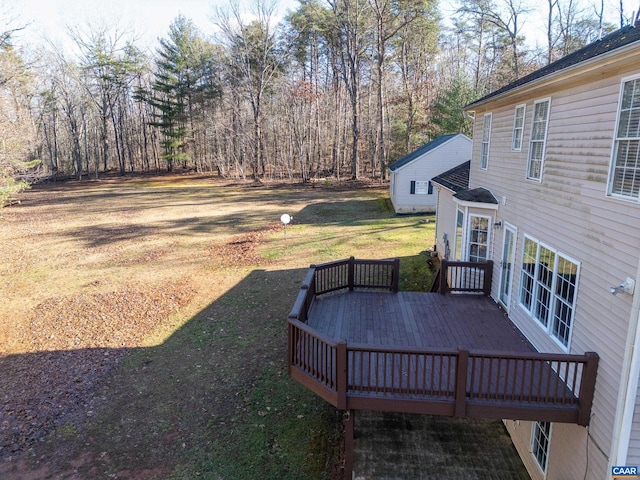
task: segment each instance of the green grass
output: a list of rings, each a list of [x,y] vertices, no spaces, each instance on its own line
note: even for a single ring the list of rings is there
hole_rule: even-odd
[[[208,478],[217,478],[248,479],[252,478],[271,479],[327,479],[334,467],[332,463],[339,453],[339,412],[318,402],[312,393],[288,379],[284,368],[269,367],[264,369],[255,386],[242,406],[242,411],[237,418],[238,428],[226,431],[222,437],[196,465],[196,471],[186,470],[175,474],[180,477],[196,474]]]

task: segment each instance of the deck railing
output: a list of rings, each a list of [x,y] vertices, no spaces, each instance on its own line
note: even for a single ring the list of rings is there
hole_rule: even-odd
[[[338,408],[397,411],[445,415],[564,422],[588,425],[593,398],[598,360],[598,355],[591,352],[581,355],[536,353],[522,354],[445,349],[424,350],[396,348],[383,348],[337,342],[320,334],[306,324],[315,296],[345,288],[382,288],[397,292],[399,268],[398,260],[358,260],[350,259],[311,267],[304,280],[288,320],[288,362],[290,375]],[[490,283],[491,265],[462,263],[460,269],[483,268],[483,284]],[[470,291],[460,287],[455,291]]]
[[[493,262],[490,260],[483,262],[468,262],[450,261],[443,259],[440,264],[438,292],[443,294],[450,293],[481,293],[485,295],[490,295],[493,269]]]
[[[315,294],[319,295],[342,289],[381,289],[397,292],[399,279],[399,259],[383,260],[367,260],[351,258],[313,266],[309,269],[312,271]]]
[[[584,355],[546,354],[541,353],[521,354],[445,349],[427,350],[373,347],[336,342],[318,333],[297,319],[289,318],[288,362],[290,375],[339,409],[356,409],[379,410],[458,416],[564,422],[588,425],[593,398],[598,360],[597,354],[589,352]]]
[[[399,259],[383,260],[364,260],[352,258],[318,265],[311,265],[303,281],[289,318],[295,318],[306,323],[311,305],[315,296],[345,289],[352,291],[356,289],[372,289],[389,290],[393,292],[398,292],[399,276]]]

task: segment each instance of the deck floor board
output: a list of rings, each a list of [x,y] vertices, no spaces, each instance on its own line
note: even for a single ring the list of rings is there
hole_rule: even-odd
[[[482,296],[460,295],[441,295],[436,293],[402,292],[397,293],[362,291],[354,291],[327,295],[317,298],[309,315],[309,325],[323,334],[335,340],[345,340],[349,343],[364,344],[383,347],[450,348],[458,349],[506,351],[526,353],[537,351],[512,323],[502,309],[492,299]]]

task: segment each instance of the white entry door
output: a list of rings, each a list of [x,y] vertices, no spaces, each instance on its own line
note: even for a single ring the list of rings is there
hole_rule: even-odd
[[[508,226],[505,226],[503,242],[502,256],[500,266],[501,277],[500,278],[500,292],[499,299],[505,308],[509,309],[511,287],[513,274],[513,267],[515,256],[515,242],[516,234],[515,230]]]

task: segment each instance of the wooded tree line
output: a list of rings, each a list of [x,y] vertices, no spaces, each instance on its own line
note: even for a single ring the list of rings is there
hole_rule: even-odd
[[[548,0],[546,46],[533,49],[521,30],[533,11],[523,0],[464,0],[452,18],[442,18],[436,0],[299,0],[297,8],[278,22],[274,3],[255,0],[249,16],[234,3],[214,13],[210,32],[199,31],[190,19],[178,15],[152,54],[144,51],[132,36],[113,27],[93,27],[68,31],[76,47],[72,55],[52,46],[31,51],[14,39],[19,29],[8,29],[0,38],[0,191],[8,192],[16,179],[54,175],[99,176],[103,171],[138,172],[185,169],[243,178],[310,179],[314,177],[359,178],[363,176],[384,178],[387,164],[441,134],[462,132],[470,134],[471,122],[460,109],[472,100],[594,40],[629,21],[620,3],[620,25],[604,23],[604,4],[579,6],[576,0]]]

